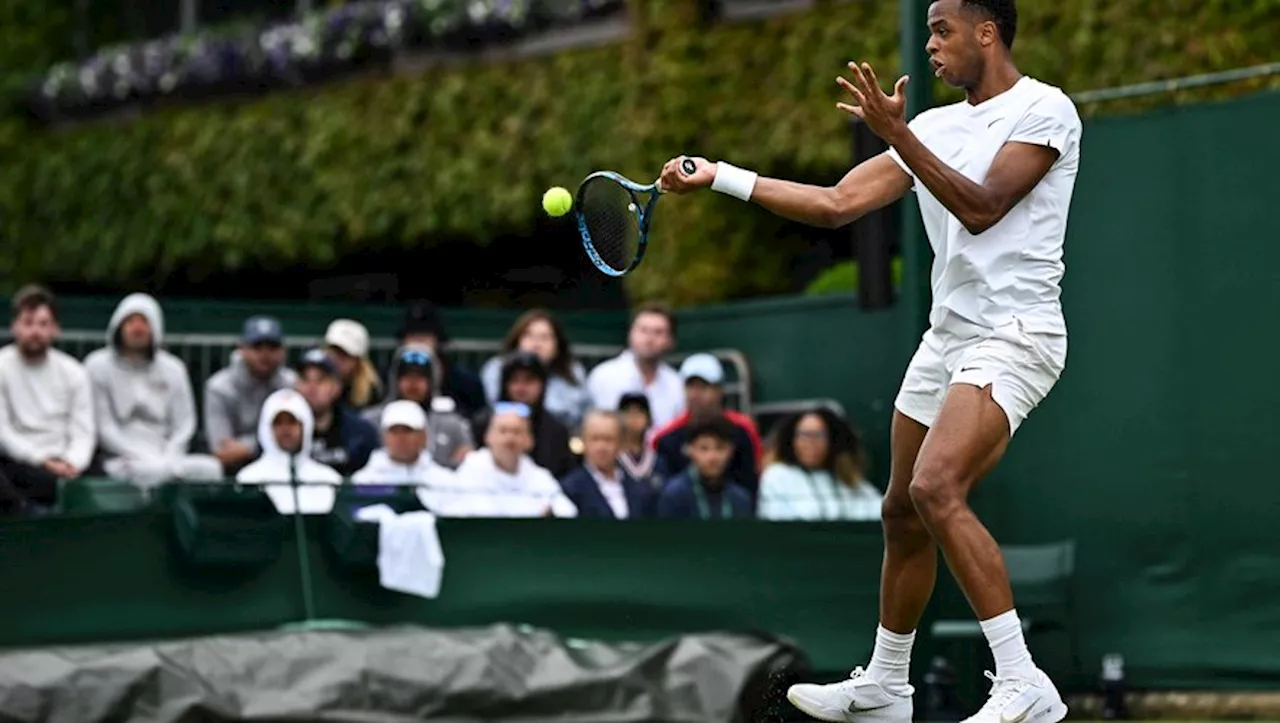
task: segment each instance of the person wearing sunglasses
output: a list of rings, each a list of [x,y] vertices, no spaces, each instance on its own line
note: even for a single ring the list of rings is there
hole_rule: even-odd
[[[401,346],[393,354],[388,373],[389,396],[386,403],[367,409],[364,413],[366,420],[379,425],[386,405],[397,400],[407,400],[418,403],[426,414],[429,433],[427,447],[434,463],[455,470],[468,453],[476,447],[469,422],[456,411],[452,398],[437,395],[434,384],[435,358],[428,347],[421,345]]]

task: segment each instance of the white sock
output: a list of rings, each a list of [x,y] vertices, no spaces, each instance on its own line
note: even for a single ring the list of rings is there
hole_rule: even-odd
[[[1011,677],[1034,680],[1037,670],[1027,647],[1019,617],[1015,609],[981,622],[981,627],[989,643],[996,665],[996,676],[1002,678]]]
[[[909,669],[911,649],[915,639],[915,630],[907,634],[898,634],[878,625],[875,646],[871,660],[865,672],[868,677],[877,682],[888,692],[896,694],[906,694],[909,686]]]

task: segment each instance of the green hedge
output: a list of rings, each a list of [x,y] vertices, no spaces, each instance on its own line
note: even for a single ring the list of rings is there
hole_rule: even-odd
[[[4,227],[0,274],[8,284],[34,279],[119,283],[240,268],[333,267],[350,251],[431,245],[433,239],[462,236],[481,242],[501,232],[531,232],[547,185],[571,185],[592,169],[609,168],[646,180],[674,153],[695,152],[814,182],[833,182],[847,168],[850,151],[846,120],[833,106],[839,94],[833,80],[849,58],[867,59],[892,77],[897,63],[897,3],[868,0],[844,3],[820,0],[816,10],[762,21],[700,25],[694,2],[638,0],[632,7],[633,31],[624,43],[538,58],[437,68],[412,76],[372,77],[245,102],[156,111],[132,122],[104,122],[66,130],[33,130],[12,119],[0,125],[0,222]],[[1252,64],[1273,59],[1278,0],[1041,0],[1024,3],[1017,53],[1024,70],[1074,91]],[[663,200],[655,226],[655,249],[627,283],[638,298],[661,296],[685,305],[780,290],[799,239],[784,236],[785,225],[753,207],[710,194]]]

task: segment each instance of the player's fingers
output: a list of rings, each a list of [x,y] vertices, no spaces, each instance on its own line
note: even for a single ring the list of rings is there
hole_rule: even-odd
[[[894,89],[894,97],[903,97],[907,85],[909,80],[909,76],[904,74],[896,83]]]
[[[862,65],[865,75],[872,86],[878,91],[883,91],[882,87],[879,82],[878,78],[869,63],[864,62]]]
[[[850,93],[853,94],[858,92],[857,88],[849,81],[842,76],[838,76],[836,80],[837,84],[841,86],[845,90]]]
[[[870,89],[868,80],[858,64],[851,61],[848,65],[852,72],[853,80],[857,88],[865,93],[869,93]]]
[[[865,117],[862,108],[843,103],[837,103],[837,107],[838,109],[855,116],[861,119]]]

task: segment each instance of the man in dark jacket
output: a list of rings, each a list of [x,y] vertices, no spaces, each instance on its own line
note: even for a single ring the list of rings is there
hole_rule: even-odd
[[[295,387],[308,403],[314,416],[311,455],[312,459],[335,469],[345,478],[365,466],[371,454],[380,444],[378,430],[357,413],[338,404],[343,389],[340,375],[330,356],[322,349],[312,349],[305,354],[297,367],[298,377]]]
[[[559,479],[566,475],[577,464],[570,447],[570,436],[567,428],[551,414],[546,412],[543,404],[548,376],[547,369],[535,354],[517,351],[506,356],[502,362],[499,401],[514,401],[527,405],[531,411],[531,422],[534,438],[534,446],[529,455],[540,466],[550,471],[553,476]],[[488,420],[488,413],[483,413],[476,418],[476,437],[481,439]]]
[[[396,335],[400,346],[426,345],[431,351],[435,362],[436,383],[435,387],[437,395],[452,398],[455,402],[457,412],[469,418],[487,407],[487,402],[481,380],[475,373],[448,362],[444,356],[449,338],[437,308],[427,300],[411,301],[406,308],[404,320]]]
[[[651,516],[655,494],[651,486],[635,480],[623,470],[618,461],[622,428],[621,421],[616,413],[595,410],[587,413],[583,421],[582,432],[585,459],[582,465],[561,480],[561,485],[566,495],[578,508],[578,517],[612,519],[638,519]]]

